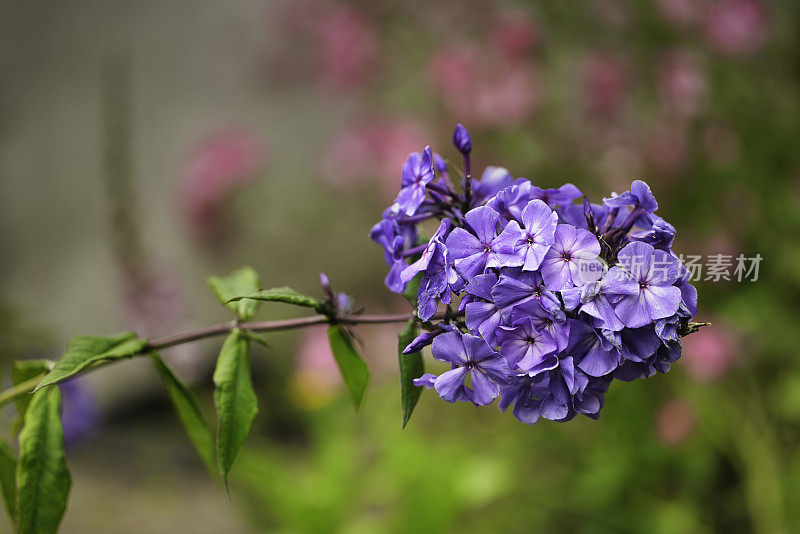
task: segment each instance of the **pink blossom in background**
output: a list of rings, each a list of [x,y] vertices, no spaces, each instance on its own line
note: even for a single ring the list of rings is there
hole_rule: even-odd
[[[673,175],[686,168],[689,152],[689,145],[686,131],[682,124],[666,123],[658,125],[653,131],[648,133],[644,142],[644,153],[649,164],[660,173],[666,175]]]
[[[582,99],[589,112],[602,118],[608,118],[618,113],[625,102],[630,91],[630,75],[627,67],[622,59],[611,53],[599,52],[588,57],[583,66],[581,77]]]
[[[229,130],[212,134],[202,140],[191,155],[180,184],[180,199],[191,227],[199,237],[209,237],[213,235],[224,218],[222,207],[232,192],[242,186],[252,182],[264,157],[257,142],[251,135],[239,130]]]
[[[704,29],[706,38],[711,46],[721,53],[731,56],[747,55],[756,51],[766,42],[769,30],[766,6],[757,0],[717,0],[709,6],[705,14]]]
[[[538,107],[542,98],[540,82],[531,68],[518,64],[512,64],[500,57],[497,51],[467,46],[449,46],[434,52],[428,64],[427,74],[431,84],[453,117],[476,126],[505,126],[519,124],[527,120]]]
[[[532,18],[525,12],[518,10],[502,10],[496,14],[489,31],[489,40],[495,48],[504,58],[510,61],[517,61],[523,59],[541,45],[542,37],[540,29]]]
[[[699,21],[702,11],[704,0],[655,0],[655,4],[662,15],[668,21],[682,25],[689,25]]]
[[[708,92],[708,85],[705,73],[697,57],[686,51],[676,51],[665,55],[661,58],[657,66],[656,77],[656,90],[662,105],[667,113],[672,114],[676,113],[685,117],[691,117],[697,114]]]
[[[683,338],[683,354],[684,366],[691,377],[698,382],[708,382],[718,379],[726,373],[739,356],[739,342],[734,333],[722,323],[712,320],[712,325],[703,328],[699,333]]]
[[[325,181],[335,187],[345,190],[365,182],[381,189],[387,202],[393,199],[399,186],[401,167],[410,152],[422,150],[430,136],[426,128],[414,118],[364,118],[347,126],[338,134],[330,136],[330,143],[324,150],[320,161],[321,175]]]
[[[311,327],[303,330],[295,357],[296,359],[295,370],[290,382],[290,388],[294,401],[303,408],[314,409],[328,403],[336,394],[341,387],[341,375],[329,345],[326,327]]]
[[[367,82],[379,55],[379,43],[376,31],[371,21],[346,5],[333,5],[323,15],[314,29],[317,39],[317,59],[321,82],[327,86],[339,89],[353,89],[361,87]]]
[[[687,440],[693,432],[696,426],[696,416],[692,407],[685,401],[681,399],[673,399],[662,406],[656,415],[655,420],[655,433],[658,440],[663,444],[669,446],[675,446]]]

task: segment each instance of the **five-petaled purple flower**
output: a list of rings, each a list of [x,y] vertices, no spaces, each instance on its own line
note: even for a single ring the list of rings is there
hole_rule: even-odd
[[[506,384],[508,369],[505,358],[495,351],[481,337],[453,332],[448,332],[436,337],[432,346],[432,355],[438,360],[451,364],[452,368],[438,377],[434,383],[434,388],[443,400],[450,402],[461,400],[469,400],[478,405],[486,405],[492,403],[499,393],[500,384]],[[468,375],[471,381],[471,388],[464,384]]]
[[[421,153],[414,153],[410,154],[402,169],[402,173],[401,190],[396,201],[399,210],[410,216],[414,215],[425,199],[426,187],[434,178],[434,173],[432,163],[432,154],[431,149],[428,145]]]
[[[509,262],[513,263],[513,243],[521,236],[521,231],[518,226],[514,227],[509,224],[498,236],[497,227],[500,217],[498,213],[489,207],[483,206],[469,211],[464,217],[464,223],[471,231],[461,228],[455,228],[448,237],[446,243],[447,249],[451,252],[456,271],[467,280],[478,274],[482,274],[486,268],[494,268],[508,266]]]
[[[602,268],[598,258],[601,251],[600,245],[597,239],[593,234],[586,230],[565,224],[559,224],[555,231],[555,241],[544,257],[541,266],[542,276],[546,286],[551,290],[561,290],[583,285],[583,283],[599,273]]]

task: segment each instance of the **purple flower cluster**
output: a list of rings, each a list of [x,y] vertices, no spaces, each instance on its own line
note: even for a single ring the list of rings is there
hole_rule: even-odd
[[[410,155],[403,168],[400,194],[372,230],[371,238],[382,246],[390,271],[385,284],[398,294],[417,282],[418,316],[426,330],[404,350],[408,354],[430,344],[433,357],[450,365],[450,369],[439,376],[424,374],[414,384],[434,389],[445,402],[467,401],[486,406],[499,397],[501,411],[512,406],[515,418],[531,425],[541,417],[563,422],[581,414],[597,419],[612,380],[630,381],[666,372],[681,353],[680,336],[697,310],[697,290],[688,282],[689,272],[671,249],[676,229],[655,214],[659,206],[646,182],[634,181],[629,191],[604,199],[603,204],[591,204],[573,184],[545,190],[522,178],[514,179],[504,168],[488,167],[479,181],[469,176],[471,143],[468,132],[459,124],[453,140],[462,155],[467,175],[458,186],[451,181],[445,161],[429,147]],[[428,228],[435,229],[428,240],[420,239]]]

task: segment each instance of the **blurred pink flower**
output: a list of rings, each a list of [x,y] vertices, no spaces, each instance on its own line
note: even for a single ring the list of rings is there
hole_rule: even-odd
[[[334,4],[320,18],[314,29],[317,39],[317,59],[321,82],[327,86],[346,90],[359,88],[367,82],[379,55],[379,43],[377,33],[369,19],[347,6]]]
[[[768,18],[765,6],[759,0],[718,0],[709,6],[705,14],[704,28],[706,37],[712,47],[724,54],[731,56],[747,55],[756,51],[764,44],[768,36]]]
[[[502,56],[511,61],[517,61],[534,51],[541,44],[542,38],[541,31],[534,21],[526,12],[519,10],[504,9],[497,13],[489,31],[489,40]]]
[[[616,114],[624,104],[630,89],[630,76],[627,68],[622,59],[614,54],[605,52],[597,52],[588,57],[583,66],[582,79],[582,98],[589,112],[603,118],[608,118]]]
[[[665,123],[657,126],[655,130],[649,133],[646,138],[644,150],[648,162],[660,173],[666,175],[674,175],[685,168],[689,152],[689,145],[684,127],[680,124]]]
[[[696,426],[696,417],[693,408],[685,401],[681,399],[673,399],[662,406],[656,415],[655,420],[655,433],[658,440],[663,444],[669,446],[673,446],[678,445],[689,438]]]
[[[498,56],[498,52],[466,46],[454,46],[441,49],[434,53],[428,64],[428,74],[431,84],[451,114],[460,120],[476,126],[508,126],[524,122],[537,108],[541,99],[541,90],[539,82],[531,68],[518,64],[514,65]]]
[[[682,349],[684,364],[689,375],[698,382],[708,382],[719,378],[725,374],[738,357],[739,340],[735,338],[734,332],[718,321],[712,321],[713,325],[702,328],[699,332],[683,338],[683,345]]]
[[[193,152],[188,163],[180,184],[180,199],[192,229],[201,237],[208,237],[215,233],[224,216],[222,206],[233,191],[240,187],[253,181],[257,170],[263,159],[256,140],[248,134],[239,130],[227,130],[212,134],[205,138]]]
[[[396,119],[390,118],[369,118],[356,121],[336,135],[330,136],[331,141],[324,151],[320,162],[322,179],[338,188],[347,189],[365,181],[373,182],[380,187],[387,201],[392,200],[397,193],[400,182],[400,171],[409,153],[421,150],[430,137],[425,127],[415,119],[407,118]]]
[[[655,0],[655,4],[666,20],[683,25],[689,25],[698,21],[700,17],[703,5],[702,0]]]
[[[667,54],[661,58],[657,67],[656,78],[657,93],[667,113],[690,117],[696,115],[708,91],[708,86],[705,73],[699,63],[697,57],[685,51],[678,51]]]
[[[302,407],[313,409],[322,406],[331,400],[339,390],[342,384],[340,373],[329,344],[326,327],[313,327],[303,330],[299,346],[296,353],[296,367],[290,382],[290,391],[295,402]]]

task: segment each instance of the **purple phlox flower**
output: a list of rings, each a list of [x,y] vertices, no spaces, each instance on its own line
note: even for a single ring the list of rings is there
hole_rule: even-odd
[[[454,131],[452,140],[454,145],[461,154],[466,155],[470,153],[472,149],[472,143],[471,138],[466,128],[460,123],[458,123]]]
[[[475,276],[464,289],[472,300],[465,305],[465,322],[470,331],[479,333],[487,342],[492,343],[502,318],[502,312],[493,302],[491,296],[491,290],[497,281],[497,275],[490,273]]]
[[[497,337],[501,347],[500,353],[506,358],[509,368],[534,375],[553,369],[558,366],[557,345],[552,336],[545,330],[538,330],[533,324],[531,317],[523,316],[516,319],[511,326],[501,326],[497,333]]]
[[[458,276],[449,261],[447,248],[439,243],[435,248],[422,277],[418,294],[418,315],[423,321],[427,321],[435,314],[439,299],[442,303],[449,304],[452,300],[451,285],[459,282]]]
[[[595,419],[599,419],[599,413],[604,404],[604,395],[607,391],[613,378],[611,375],[598,378],[590,378],[588,384],[582,391],[578,391],[575,395],[573,401],[574,410],[578,413],[585,415],[590,418]]]
[[[452,369],[442,374],[435,380],[434,387],[442,399],[448,402],[454,402],[462,397],[462,393],[476,405],[488,405],[499,395],[499,384],[505,384],[508,377],[508,368],[505,359],[491,348],[482,338],[456,332],[448,332],[437,337],[433,342],[432,351],[434,358],[452,365]],[[471,383],[471,389],[465,385],[465,379],[469,376]]]
[[[450,219],[443,219],[435,233],[431,237],[426,247],[423,251],[419,259],[404,269],[401,275],[401,280],[406,283],[413,279],[419,273],[427,270],[431,260],[438,247],[444,247],[444,242],[452,226]]]
[[[575,368],[574,362],[572,357],[559,358],[559,366],[549,371],[549,395],[541,402],[540,415],[548,420],[561,421],[569,420],[574,416],[573,403],[573,396],[579,393],[589,383],[585,374]]]
[[[434,152],[433,157],[433,166],[436,174],[441,177],[445,180],[449,180],[448,169],[446,161],[440,154]]]
[[[531,299],[519,305],[514,306],[509,317],[509,322],[513,323],[522,317],[530,317],[534,327],[538,330],[547,332],[555,340],[558,352],[564,351],[568,347],[569,333],[569,325],[564,311],[559,308],[553,307],[549,311],[543,307],[541,299]]]
[[[630,240],[639,241],[652,245],[654,248],[666,251],[670,251],[676,234],[676,230],[673,226],[657,215],[651,215],[652,223],[652,229],[635,233],[630,236]]]
[[[531,199],[531,192],[532,184],[527,180],[523,178],[518,178],[512,185],[501,190],[494,195],[486,204],[500,214],[505,221],[515,220],[519,223],[521,222],[522,212]]]
[[[676,286],[680,289],[682,298],[681,305],[678,313],[685,317],[691,318],[695,316],[697,312],[697,304],[698,296],[696,288],[690,283],[691,275],[691,271],[682,264],[681,265],[681,271]]]
[[[532,185],[531,192],[531,199],[537,199],[541,200],[550,206],[567,205],[572,204],[572,201],[582,196],[581,192],[574,184],[567,183],[558,188],[544,189]]]
[[[613,306],[609,299],[610,281],[603,280],[594,282],[589,282],[579,288],[564,289],[561,293],[566,309],[571,310],[575,309],[595,319],[594,326],[613,331],[623,330],[624,324],[617,316]]]
[[[630,360],[626,360],[614,373],[614,378],[629,382],[641,378],[648,378],[654,375],[656,372],[665,373],[669,371],[671,364],[679,358],[681,354],[681,347],[680,342],[660,345],[656,351],[649,357],[640,362]]]
[[[588,375],[594,377],[599,377],[609,374],[621,364],[622,356],[618,347],[620,342],[611,340],[607,334],[599,332],[584,321],[570,319],[570,337],[567,352],[578,361],[578,367]]]
[[[589,230],[583,205],[571,204],[562,205],[557,211],[559,216],[559,222],[572,225],[580,228]],[[603,228],[607,219],[609,209],[603,205],[597,204],[590,204],[591,212],[596,225],[599,229]]]
[[[656,334],[652,325],[633,329],[628,328],[621,330],[621,352],[623,357],[627,360],[635,362],[642,362],[653,356],[657,349],[661,346],[662,342]]]
[[[62,420],[64,436],[67,447],[73,446],[93,431],[100,421],[101,415],[95,395],[84,378],[80,377],[62,382],[58,386],[62,394]]]
[[[504,310],[504,315],[509,315],[514,307],[532,300],[538,300],[544,309],[552,312],[560,308],[561,304],[557,296],[546,288],[541,275],[538,271],[523,271],[519,268],[502,269],[498,282],[492,289],[492,299],[498,307]]]
[[[655,321],[654,326],[655,332],[658,337],[665,342],[679,342],[678,328],[680,320],[680,318],[677,314],[671,317],[659,319]]]
[[[419,207],[423,202],[425,198],[425,191],[427,184],[434,179],[434,175],[432,163],[432,154],[429,146],[424,149],[422,153],[411,153],[402,168],[402,175],[401,190],[397,198],[396,203],[400,211],[409,216],[414,215]]]
[[[424,387],[427,389],[433,389],[435,381],[438,377],[436,375],[429,373],[424,373],[421,377],[417,378],[412,381],[415,386]]]
[[[538,376],[520,375],[513,378],[512,385],[501,388],[501,400],[498,406],[503,413],[513,402],[514,406],[512,412],[515,418],[521,422],[531,425],[537,422],[540,416],[541,401],[549,395],[549,375],[545,373]]]
[[[472,180],[473,197],[474,201],[479,204],[483,202],[487,199],[494,196],[501,190],[511,186],[514,180],[508,170],[502,167],[492,166],[487,166],[479,180],[475,179]]]
[[[652,224],[652,218],[651,214],[658,209],[658,204],[653,195],[648,185],[644,182],[640,180],[635,180],[631,185],[631,189],[621,194],[604,199],[604,204],[611,208],[621,208],[627,206],[632,206],[632,209],[628,216],[620,225],[625,228],[625,232],[634,225],[642,228],[649,229]]]
[[[446,323],[438,323],[435,330],[423,332],[419,335],[403,350],[403,354],[408,354],[419,351],[423,348],[432,344],[433,341],[437,336],[446,332],[459,332],[453,325]]]
[[[654,249],[651,245],[640,242],[634,242],[625,246],[618,254],[619,265],[612,267],[605,276],[609,279],[605,281],[608,293],[618,295],[619,299],[615,306],[615,312],[625,325],[631,328],[644,326],[655,321],[676,314],[681,302],[681,290],[673,285],[677,281],[680,271],[680,262],[668,253]]]
[[[547,287],[552,290],[561,290],[583,285],[587,281],[596,280],[602,271],[602,265],[599,260],[600,245],[596,237],[586,230],[565,224],[558,224],[555,231],[555,241],[544,257],[541,266],[542,276]]]
[[[521,263],[523,271],[534,271],[538,269],[551,246],[555,240],[555,231],[558,224],[558,215],[541,200],[536,199],[529,202],[523,210],[521,216],[521,220],[523,228],[521,238],[514,245],[514,254]],[[511,221],[508,226],[515,225],[517,221]]]
[[[446,241],[446,245],[452,256],[456,271],[464,278],[468,280],[478,274],[483,273],[486,268],[501,267],[512,259],[513,247],[509,244],[515,235],[521,233],[518,226],[514,227],[507,226],[499,236],[497,232],[497,225],[500,218],[499,213],[488,207],[482,206],[471,210],[464,216],[464,221],[471,231],[460,228],[456,228],[451,232]]]

